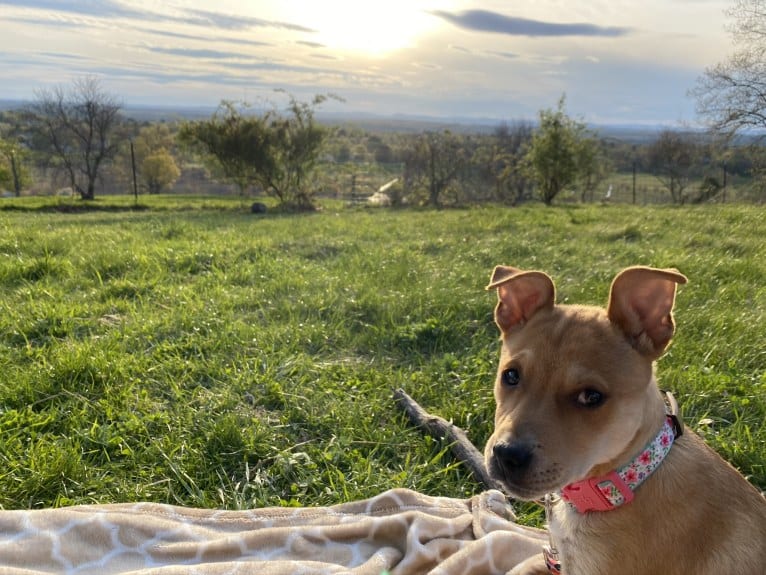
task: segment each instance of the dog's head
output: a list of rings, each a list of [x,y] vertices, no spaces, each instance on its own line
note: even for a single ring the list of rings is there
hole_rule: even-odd
[[[484,450],[489,471],[516,497],[533,500],[575,481],[606,472],[639,449],[662,421],[662,399],[654,384],[653,363],[665,350],[675,332],[672,314],[676,285],[687,281],[678,271],[638,267],[625,269],[613,279],[607,308],[555,305],[555,288],[550,276],[538,271],[525,271],[497,265],[487,289],[496,289],[499,299],[494,315],[503,340],[495,388],[496,409],[495,429]]]

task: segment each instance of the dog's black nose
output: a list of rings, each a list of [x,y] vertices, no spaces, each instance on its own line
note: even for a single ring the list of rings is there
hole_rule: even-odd
[[[528,445],[516,443],[513,444],[499,443],[493,446],[493,454],[497,461],[503,465],[507,470],[522,470],[527,467],[532,459],[533,454],[532,449]]]

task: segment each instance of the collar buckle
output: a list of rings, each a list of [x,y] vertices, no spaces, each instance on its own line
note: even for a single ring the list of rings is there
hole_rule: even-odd
[[[561,491],[562,498],[575,507],[581,513],[592,511],[608,511],[632,501],[635,494],[615,470],[606,475],[587,479],[567,485]]]

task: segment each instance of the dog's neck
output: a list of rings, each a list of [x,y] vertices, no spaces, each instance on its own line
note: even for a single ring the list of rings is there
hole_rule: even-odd
[[[665,405],[665,415],[663,424],[655,435],[631,461],[615,470],[603,475],[592,477],[566,485],[561,491],[561,500],[577,514],[610,511],[633,501],[634,492],[661,464],[670,451],[675,440],[683,434],[683,425],[676,400],[670,392],[662,392]],[[550,544],[543,548],[545,563],[550,574],[561,575],[561,561],[551,533]],[[546,521],[551,524],[551,495],[547,495],[545,501]]]
[[[662,390],[661,395],[664,406],[663,423],[653,437],[630,461],[616,469],[566,485],[561,492],[561,498],[579,512],[584,513],[592,511],[609,511],[633,501],[633,493],[659,466],[670,451],[675,439],[683,434],[683,424],[677,402],[672,393]]]
[[[605,475],[588,478],[569,484],[562,489],[560,497],[581,513],[596,511],[608,511],[633,501],[634,491],[657,469],[669,452],[675,439],[680,433],[680,425],[677,419],[669,415],[655,437],[627,464]]]

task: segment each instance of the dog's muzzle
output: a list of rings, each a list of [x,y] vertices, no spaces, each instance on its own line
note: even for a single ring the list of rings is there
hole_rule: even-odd
[[[510,493],[516,497],[527,498],[530,494],[530,472],[534,459],[534,447],[529,443],[522,441],[514,441],[510,442],[502,441],[491,446],[487,453],[487,464],[490,475],[503,484]]]
[[[529,466],[533,458],[533,450],[531,446],[524,443],[517,442],[515,443],[498,443],[493,446],[492,451],[492,458],[493,464],[497,466],[506,474],[512,475],[524,472]]]

